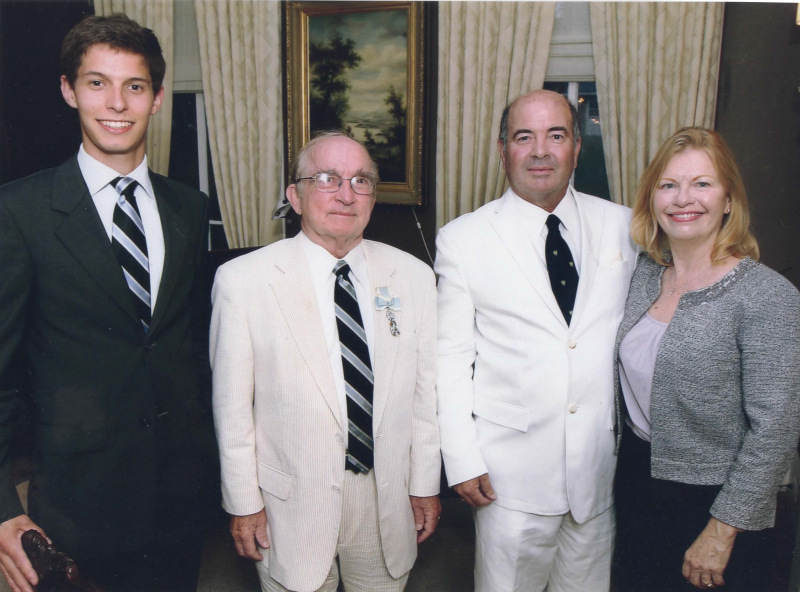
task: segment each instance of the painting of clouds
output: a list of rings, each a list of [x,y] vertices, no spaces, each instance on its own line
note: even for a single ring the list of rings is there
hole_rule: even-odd
[[[343,129],[352,137],[363,142],[378,165],[382,182],[406,183],[408,59],[408,9],[394,9],[310,16],[308,26],[309,52],[309,119],[311,133],[321,130]]]

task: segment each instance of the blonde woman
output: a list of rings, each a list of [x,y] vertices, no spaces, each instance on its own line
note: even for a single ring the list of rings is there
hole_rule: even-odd
[[[686,580],[697,587],[754,591],[769,589],[768,529],[774,525],[777,489],[794,453],[800,431],[800,294],[791,283],[759,262],[759,249],[749,229],[749,212],[742,180],[730,149],[715,131],[685,127],[667,140],[648,167],[639,183],[631,230],[633,239],[642,247],[616,343],[615,386],[622,429],[617,479],[618,539],[617,566],[621,590],[686,590]]]

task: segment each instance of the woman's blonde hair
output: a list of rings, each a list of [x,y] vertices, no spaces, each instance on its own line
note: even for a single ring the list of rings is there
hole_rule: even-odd
[[[730,213],[725,214],[711,254],[712,263],[731,255],[738,257],[748,256],[757,261],[760,255],[757,242],[750,230],[749,208],[743,182],[732,152],[719,134],[712,130],[698,127],[685,127],[678,131],[663,144],[644,172],[638,185],[631,226],[631,236],[654,260],[663,265],[671,264],[664,255],[670,250],[667,238],[657,222],[653,204],[653,198],[662,175],[672,157],[689,149],[703,150],[710,158],[720,182],[730,200]]]

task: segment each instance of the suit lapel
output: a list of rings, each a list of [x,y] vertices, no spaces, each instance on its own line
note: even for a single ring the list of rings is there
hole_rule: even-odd
[[[163,179],[151,173],[150,176],[157,204],[165,246],[165,259],[155,307],[148,336],[152,336],[155,332],[164,315],[178,278],[181,274],[181,269],[188,240],[189,229],[185,221],[178,213],[181,208],[181,203],[179,198]]]
[[[277,270],[271,283],[275,296],[294,339],[318,387],[340,426],[344,429],[341,417],[339,400],[336,390],[317,300],[308,264],[299,237],[287,240],[283,258],[278,256],[275,266]]]
[[[392,380],[401,337],[391,335],[388,321],[384,310],[375,310],[372,300],[369,307],[373,310],[374,351],[374,374],[375,378],[373,396],[373,433],[377,433],[391,390]],[[398,293],[393,283],[392,277],[395,271],[396,267],[375,244],[369,241],[363,241],[369,276],[370,299],[374,299],[378,287],[388,287],[390,295],[394,296]],[[407,323],[403,323],[402,310],[394,313],[401,333]]]
[[[576,296],[575,313],[570,326],[573,330],[579,323],[582,313],[590,298],[591,289],[598,265],[599,247],[601,243],[604,224],[604,209],[584,198],[581,194],[574,192],[575,199],[581,224],[581,272]]]
[[[509,190],[497,203],[494,215],[490,219],[491,224],[528,281],[553,314],[566,329],[566,323],[550,286],[550,280],[546,270],[539,257],[536,253],[527,234],[520,228],[520,224],[514,212]]]
[[[54,179],[52,208],[67,215],[60,226],[55,230],[55,234],[68,250],[93,279],[130,318],[138,327],[140,323],[131,295],[120,266],[114,254],[109,240],[83,178],[75,157],[68,161],[57,170]]]

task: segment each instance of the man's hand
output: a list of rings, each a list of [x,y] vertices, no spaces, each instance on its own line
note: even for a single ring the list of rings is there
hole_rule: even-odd
[[[23,514],[0,524],[0,570],[13,592],[33,592],[32,586],[38,585],[38,577],[22,547],[21,536],[28,530],[33,529],[38,531],[45,537],[45,532],[29,519],[27,515]]]
[[[257,545],[264,549],[269,548],[270,544],[266,529],[267,523],[265,508],[260,511],[254,514],[242,516],[231,516],[230,529],[231,534],[235,542],[237,552],[240,556],[249,558],[260,561],[264,558],[258,550]]]
[[[706,589],[724,585],[723,573],[728,563],[734,545],[737,529],[722,522],[712,517],[706,527],[685,554],[682,572],[685,578],[697,588]]]
[[[455,485],[454,489],[459,496],[472,507],[478,507],[487,505],[498,499],[491,485],[488,473],[477,477]]]
[[[425,497],[409,496],[415,521],[415,527],[418,533],[417,542],[419,544],[431,536],[437,527],[441,511],[441,504],[438,495]]]

